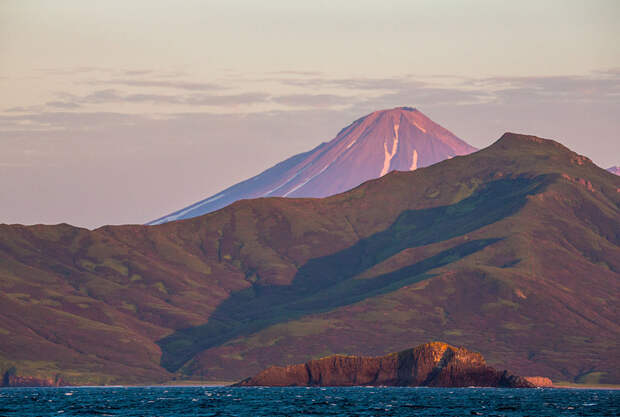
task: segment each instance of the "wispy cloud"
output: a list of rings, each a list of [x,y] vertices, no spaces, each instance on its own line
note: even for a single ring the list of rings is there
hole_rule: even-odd
[[[187,97],[184,102],[185,104],[198,105],[220,106],[220,104],[224,106],[259,103],[269,101],[270,95],[262,92],[248,92],[248,93],[225,95],[192,95]]]
[[[271,78],[271,80],[276,81],[284,85],[309,88],[337,88],[353,90],[388,90],[426,86],[426,82],[405,77],[377,78],[334,78],[318,76],[310,77],[296,77],[298,78],[287,77]]]
[[[319,76],[324,74],[318,71],[306,71],[286,70],[282,70],[280,71],[273,71],[269,73],[271,74],[284,75],[292,75],[311,76]]]
[[[431,105],[450,103],[454,105],[495,102],[500,103],[537,100],[550,102],[569,100],[592,101],[620,100],[620,69],[613,69],[605,71],[598,71],[586,76],[504,77],[468,78],[454,76],[432,77],[432,80],[410,77],[376,78],[331,78],[318,76],[306,77],[282,77],[276,80],[284,85],[308,89],[331,88],[358,91],[358,97],[364,97],[364,90],[370,93],[376,91],[383,94],[368,96],[369,100],[381,103],[397,101],[401,102]],[[296,100],[291,100],[292,105],[296,105]]]
[[[76,103],[101,104],[127,102],[147,102],[165,104],[177,104],[181,102],[182,98],[176,95],[154,94],[129,94],[123,93],[115,89],[102,89],[83,96],[73,96],[73,102]]]
[[[272,101],[293,107],[321,107],[339,105],[349,105],[359,100],[351,97],[329,94],[292,94],[290,95],[285,95],[274,97],[273,96]]]
[[[107,87],[80,94],[67,91],[56,93],[54,99],[40,105],[14,107],[3,110],[5,114],[20,113],[45,114],[59,111],[93,113],[109,111],[117,104],[126,104],[121,108],[129,114],[166,114],[171,117],[190,108],[203,113],[266,113],[275,111],[320,110],[346,111],[351,114],[404,105],[409,105],[423,109],[429,108],[490,105],[505,106],[516,105],[574,103],[618,103],[620,99],[620,69],[612,69],[581,76],[491,77],[469,78],[445,75],[438,77],[425,77],[407,76],[378,78],[360,77],[330,77],[315,71],[281,71],[262,78],[240,78],[239,83],[232,88],[229,79],[224,82],[188,81],[187,76],[166,78],[159,72],[135,69],[115,71],[108,80],[85,80],[80,85],[103,86]],[[105,69],[81,68],[87,75],[96,70],[104,73]]]
[[[82,107],[79,104],[71,102],[57,101],[50,101],[45,103],[46,106],[55,108],[66,109],[74,109]]]
[[[37,132],[44,130],[52,132],[63,131],[72,132],[83,131],[116,126],[128,126],[149,119],[145,116],[108,112],[81,112],[59,111],[40,111],[22,114],[4,115],[0,115],[0,132],[9,133],[14,136],[20,133]]]
[[[123,73],[124,75],[129,76],[143,76],[148,75],[153,73],[153,71],[151,70],[124,70]]]
[[[620,100],[620,71],[599,72],[587,76],[558,76],[536,77],[496,77],[484,79],[480,82],[489,86],[500,101],[528,101],[533,100],[549,102],[566,101],[579,101],[600,102]],[[494,84],[501,87],[493,88]]]
[[[94,81],[90,81],[89,84],[110,85],[120,85],[133,87],[160,88],[174,89],[196,91],[217,91],[227,89],[227,87],[213,83],[193,82],[178,80],[168,80],[154,79],[150,80],[125,78],[127,79],[115,79]],[[137,76],[141,74],[133,74]]]
[[[147,93],[125,93],[115,89],[103,89],[81,96],[63,92],[57,93],[57,96],[63,100],[59,101],[47,102],[52,107],[76,108],[84,104],[134,103],[148,103],[164,105],[214,106],[231,106],[264,102],[270,99],[270,94],[258,92],[252,92],[236,94],[206,94],[202,93],[192,94],[169,94]]]
[[[54,76],[64,76],[68,75],[74,77],[77,75],[81,76],[86,74],[92,76],[93,74],[104,75],[110,77],[124,77],[147,76],[162,78],[172,78],[184,76],[186,73],[179,71],[158,71],[150,69],[139,69],[133,68],[127,69],[98,66],[76,66],[78,67],[65,68],[61,67],[53,68],[38,68],[34,70],[39,73]]]
[[[44,110],[44,106],[39,105],[36,105],[32,106],[17,106],[8,108],[3,111],[6,113],[29,113],[40,112]]]
[[[36,71],[43,74],[55,76],[63,76],[68,75],[75,76],[76,74],[80,74],[100,72],[108,72],[112,70],[100,67],[93,67],[79,66],[81,67],[65,68],[38,68],[34,71]]]

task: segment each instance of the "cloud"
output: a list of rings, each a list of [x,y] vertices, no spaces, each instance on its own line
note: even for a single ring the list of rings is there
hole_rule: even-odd
[[[18,106],[5,109],[4,112],[9,113],[24,113],[35,112],[39,112],[43,110],[43,106],[36,105],[34,106]]]
[[[531,105],[538,103],[552,106],[562,103],[618,103],[620,99],[620,69],[612,69],[581,76],[491,77],[469,78],[453,76],[425,77],[406,76],[377,78],[361,77],[328,77],[316,72],[290,71],[270,73],[276,77],[257,79],[240,78],[233,94],[218,84],[206,82],[192,82],[176,79],[165,79],[160,72],[137,70],[122,70],[124,76],[106,81],[91,81],[90,84],[115,84],[129,88],[102,88],[80,95],[67,92],[56,93],[55,98],[39,106],[14,107],[6,109],[5,113],[25,113],[40,114],[55,113],[60,110],[91,113],[103,110],[102,105],[131,104],[122,108],[129,113],[154,114],[166,114],[168,118],[193,106],[194,111],[228,114],[270,113],[276,111],[291,112],[308,109],[343,111],[356,116],[379,109],[406,105],[424,109],[466,106],[494,105],[498,106]],[[135,79],[130,76],[144,76]],[[115,110],[109,106],[105,110]]]
[[[286,86],[291,86],[309,90],[332,89],[348,90],[358,92],[356,96],[378,104],[399,103],[410,103],[418,106],[447,104],[464,105],[479,103],[520,103],[533,101],[542,102],[580,101],[599,102],[619,101],[620,97],[620,69],[613,69],[582,76],[493,77],[471,78],[445,75],[437,77],[421,77],[409,76],[385,78],[329,78],[317,76],[283,77],[272,79]],[[290,96],[290,100],[275,98],[276,101],[294,106],[306,100],[310,102],[312,98],[298,94]]]
[[[110,85],[120,85],[134,87],[149,87],[174,89],[196,91],[217,91],[226,89],[226,87],[214,83],[194,82],[175,80],[166,80],[156,79],[152,80],[136,79],[126,78],[128,79],[114,79],[102,81],[90,81],[89,84]],[[144,75],[149,74],[146,71]],[[137,76],[141,74],[133,74]]]
[[[340,78],[323,77],[315,73],[293,72],[283,72],[281,77],[262,79],[266,84],[261,85],[260,80],[252,80],[252,84],[238,83],[236,93],[222,94],[223,88],[213,83],[189,82],[182,80],[148,79],[150,73],[145,72],[145,79],[119,78],[105,83],[124,85],[129,88],[125,91],[115,88],[102,88],[80,95],[64,92],[56,93],[55,99],[38,106],[13,107],[5,110],[5,114],[12,113],[53,113],[60,110],[82,112],[95,112],[104,109],[99,105],[129,104],[133,107],[122,107],[129,113],[155,114],[159,113],[171,115],[179,112],[174,109],[193,107],[198,111],[212,111],[216,113],[266,113],[276,111],[293,111],[303,109],[320,109],[362,114],[379,109],[406,105],[424,109],[449,106],[474,106],[488,104],[501,106],[544,104],[551,106],[568,102],[617,103],[620,99],[620,70],[614,69],[581,76],[493,77],[467,78],[450,76],[420,79],[412,76],[377,78],[358,77]],[[274,82],[280,83],[283,87],[273,86]],[[144,71],[131,71],[136,74]],[[25,128],[34,129],[34,125]],[[245,86],[250,91],[243,91]]]
[[[45,103],[46,106],[64,109],[74,109],[82,107],[79,104],[71,102],[57,101],[50,101]]]
[[[127,77],[144,76],[148,75],[162,78],[169,77],[178,77],[186,74],[184,72],[176,71],[158,71],[147,69],[123,69],[107,67],[85,66],[77,66],[79,67],[65,68],[60,67],[56,68],[38,68],[34,70],[47,75],[58,76],[70,76],[73,78],[77,75],[92,74],[96,73],[103,74],[110,76]]]
[[[98,67],[92,67],[80,66],[82,67],[66,68],[39,68],[35,70],[39,72],[47,75],[58,76],[64,76],[66,75],[73,76],[77,74],[81,74],[99,72],[108,72],[112,70],[104,68]]]
[[[269,101],[270,95],[262,92],[250,92],[248,93],[225,95],[191,95],[185,98],[184,104],[215,106],[232,106],[244,104],[251,104]]]
[[[498,102],[527,102],[531,101],[546,102],[580,101],[591,102],[616,102],[620,100],[620,70],[600,71],[584,76],[547,76],[525,77],[490,77],[473,82],[491,90],[496,97]]]
[[[84,131],[117,126],[129,126],[133,124],[139,123],[150,118],[145,116],[108,112],[80,112],[58,111],[40,111],[16,115],[0,115],[0,131],[4,133],[9,133],[14,136],[18,135],[22,133],[47,131],[52,132],[65,131],[63,132],[78,131]]]
[[[293,107],[321,107],[339,105],[349,105],[358,100],[350,97],[328,94],[293,94],[287,95],[273,97],[271,101]]]
[[[87,95],[81,97],[77,96],[74,96],[75,101],[81,103],[100,104],[104,103],[119,102],[124,101],[122,96],[117,90],[111,89],[104,89],[95,91]]]
[[[312,76],[319,76],[324,74],[318,71],[303,71],[287,70],[283,70],[281,71],[274,71],[270,72],[270,74],[291,75]]]
[[[141,76],[151,74],[154,72],[151,70],[124,70],[123,73],[124,75],[129,76]]]
[[[420,87],[427,84],[425,82],[418,80],[403,77],[381,78],[334,78],[314,77],[310,78],[306,77],[290,78],[281,78],[271,79],[285,85],[310,88],[338,88],[354,90],[389,90],[400,89],[406,87],[410,88],[415,86]]]
[[[132,103],[148,103],[164,105],[214,106],[234,106],[244,104],[251,104],[268,101],[270,97],[269,94],[258,92],[250,92],[246,93],[222,95],[212,94],[199,94],[201,93],[181,95],[146,93],[124,93],[114,89],[103,89],[81,96],[61,92],[56,95],[64,101],[47,102],[53,103],[58,107],[59,102],[66,108],[76,108],[84,104]]]

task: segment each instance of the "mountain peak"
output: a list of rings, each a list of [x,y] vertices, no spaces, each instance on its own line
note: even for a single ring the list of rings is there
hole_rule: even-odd
[[[592,168],[596,166],[590,158],[573,151],[559,142],[551,139],[547,139],[536,136],[510,132],[506,132],[496,141],[490,146],[482,150],[481,153],[496,156],[500,154],[508,161],[514,161],[519,160],[525,163],[527,160],[534,167],[539,164],[537,169],[543,166],[549,166],[554,165],[557,169],[561,166],[567,167],[571,166],[576,167]],[[520,158],[525,155],[529,155],[533,158],[522,159]]]
[[[609,168],[606,170],[614,174],[619,175],[620,175],[620,166],[613,166]]]
[[[542,138],[537,136],[516,133],[510,132],[506,132],[494,143],[489,147],[490,149],[500,147],[501,149],[508,150],[532,151],[534,149],[538,149],[563,154],[575,161],[579,166],[586,162],[591,163],[593,162],[587,157],[576,153],[555,140]]]
[[[477,150],[441,126],[413,107],[398,107],[390,109],[379,110],[358,119],[344,128],[330,141],[321,144],[311,151],[291,157],[258,175],[190,206],[150,223],[154,224],[194,217],[214,211],[240,199],[267,197],[325,197],[349,190],[368,180],[378,178],[393,170],[408,171],[427,166],[458,155],[464,155]]]
[[[357,120],[348,126],[352,126],[364,122],[382,120],[387,120],[392,121],[394,125],[400,125],[401,120],[405,124],[411,124],[421,131],[425,133],[430,129],[437,128],[448,131],[435,123],[420,111],[412,107],[396,107],[391,109],[378,110],[363,117]]]
[[[396,107],[389,109],[378,110],[363,117],[368,117],[374,114],[399,114],[411,112],[415,113],[419,113],[422,114],[417,108],[406,106],[399,106],[401,107]]]
[[[531,143],[546,144],[554,144],[554,146],[562,145],[555,141],[550,139],[547,139],[532,135],[529,135],[511,132],[505,132],[496,143],[501,144]]]

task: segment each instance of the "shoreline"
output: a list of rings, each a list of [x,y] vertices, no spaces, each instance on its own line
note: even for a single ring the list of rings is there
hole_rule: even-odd
[[[197,388],[201,387],[208,388],[222,387],[241,388],[247,387],[231,387],[236,382],[224,381],[189,381],[186,383],[180,383],[175,381],[175,383],[149,384],[107,385],[92,385],[60,386],[56,387],[44,386],[20,387],[0,386],[0,389],[13,388],[40,388],[63,389],[112,388],[193,388]],[[555,384],[551,386],[530,388],[509,388],[512,389],[561,389],[584,390],[620,390],[620,384],[581,385],[580,384]],[[292,387],[282,387],[260,386],[263,388],[352,388],[356,387],[373,388],[432,388],[455,389],[461,389],[498,388],[500,387],[429,387],[425,386],[409,387],[381,386],[373,386],[369,387],[363,386],[316,386],[308,387],[304,386]]]
[[[598,385],[594,384],[587,385],[571,384],[555,384],[547,388],[558,389],[572,389],[595,390],[620,390],[620,385],[610,384],[602,384]]]

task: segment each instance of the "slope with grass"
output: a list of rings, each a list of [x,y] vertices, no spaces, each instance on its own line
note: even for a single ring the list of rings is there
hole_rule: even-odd
[[[500,364],[521,375],[544,375],[560,381],[611,383],[620,382],[618,304],[620,282],[620,179],[554,141],[508,133],[487,149],[411,172],[394,172],[339,195],[323,199],[292,199],[272,198],[240,201],[206,216],[154,226],[110,226],[91,231],[70,226],[0,226],[0,372],[14,366],[21,375],[48,377],[57,375],[73,383],[150,383],[179,378],[214,380],[238,380],[273,365],[296,363],[336,353],[378,355],[437,339],[479,350],[491,365]]]

